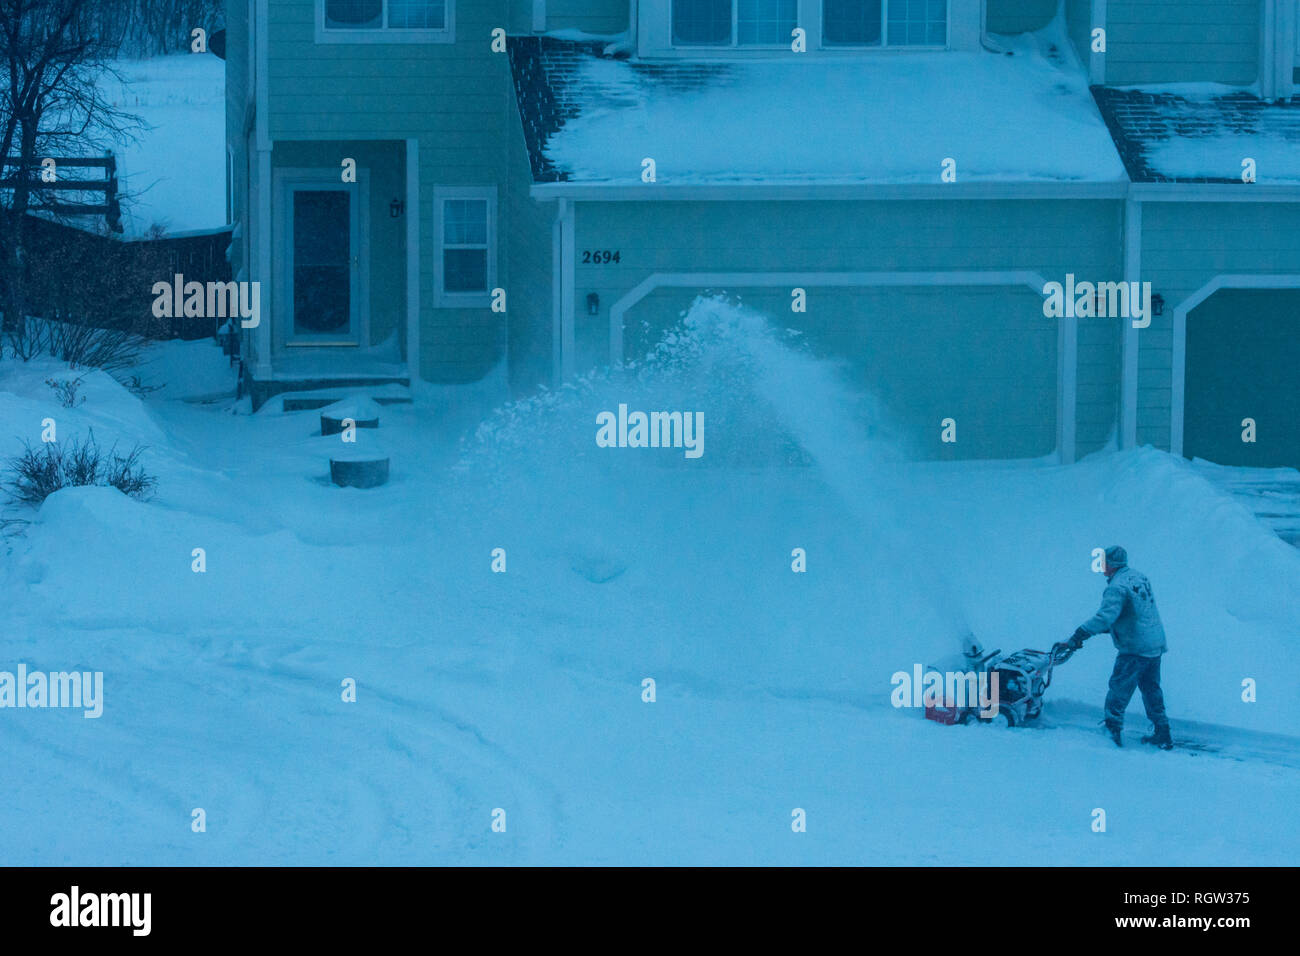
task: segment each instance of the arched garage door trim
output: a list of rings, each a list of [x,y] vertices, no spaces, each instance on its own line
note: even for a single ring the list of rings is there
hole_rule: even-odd
[[[658,288],[783,287],[844,287],[1027,286],[1042,296],[1047,281],[1036,272],[1012,271],[776,273],[653,273],[615,302],[610,309],[610,361],[615,366],[622,364],[625,314],[636,304]],[[1075,420],[1077,369],[1077,319],[1072,316],[1060,319],[1058,327],[1057,414],[1057,459],[1063,463],[1073,463],[1075,455]]]
[[[1170,451],[1173,455],[1183,456],[1184,438],[1186,372],[1187,315],[1221,289],[1275,289],[1300,288],[1300,275],[1294,274],[1267,275],[1263,274],[1219,274],[1178,305],[1174,310],[1172,354]]]

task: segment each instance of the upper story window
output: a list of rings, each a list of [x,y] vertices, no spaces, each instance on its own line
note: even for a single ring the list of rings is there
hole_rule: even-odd
[[[797,24],[797,0],[673,0],[672,10],[674,43],[678,45],[737,46],[783,46],[789,43],[791,33]]]
[[[946,0],[883,0],[884,18],[887,24],[887,43],[892,46],[911,45],[942,46],[946,39]]]
[[[868,3],[861,0],[823,0],[822,42],[829,46],[851,46],[878,45],[881,41],[883,0]]]
[[[948,40],[948,0],[671,0],[671,43],[673,47],[752,48],[790,46],[794,29],[800,25],[808,31],[809,48],[841,49],[854,47],[945,46]]]
[[[316,42],[450,42],[454,41],[453,28],[454,0],[316,0],[317,12]]]

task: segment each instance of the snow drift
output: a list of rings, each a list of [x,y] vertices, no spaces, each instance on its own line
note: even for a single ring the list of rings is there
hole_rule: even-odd
[[[1189,755],[1115,751],[1106,740],[1070,728],[1000,732],[938,727],[888,705],[891,673],[949,652],[967,625],[990,647],[1049,647],[1096,609],[1102,580],[1090,570],[1092,548],[1120,542],[1152,580],[1170,639],[1164,681],[1175,733],[1188,718],[1290,734],[1297,725],[1300,556],[1183,462],[1151,449],[1095,456],[1079,464],[909,462],[871,401],[753,312],[703,299],[645,360],[502,409],[457,441],[468,415],[440,400],[384,407],[380,431],[395,463],[390,484],[370,491],[332,488],[324,472],[337,436],[320,436],[318,415],[169,400],[170,388],[141,400],[105,376],[88,378],[84,406],[58,409],[44,367],[0,363],[0,454],[12,454],[49,414],[65,436],[93,427],[101,443],[145,441],[158,494],[142,503],[101,488],[56,492],[0,556],[0,599],[7,609],[0,667],[104,672],[103,718],[48,712],[0,713],[0,740],[21,772],[4,783],[0,860],[37,863],[822,862],[987,862],[993,846],[1004,863],[1283,863],[1300,847],[1300,777],[1289,767]],[[676,449],[598,448],[596,414],[618,406],[703,412],[707,452],[693,461]],[[1058,672],[1046,704],[1098,710],[1112,655],[1096,640]],[[809,810],[808,840],[792,844],[788,821],[791,806]],[[1119,840],[1091,833],[1088,812],[1105,805]],[[491,808],[509,810],[508,836],[490,833]],[[189,831],[194,806],[208,810],[208,833]],[[1258,702],[1241,701],[1243,679],[1258,681]],[[343,703],[339,686],[355,679],[357,702]],[[655,705],[641,701],[646,678],[658,687]],[[806,552],[807,572],[792,571],[794,548]],[[494,550],[505,552],[506,574],[492,572]],[[206,571],[194,571],[194,548],[205,549]]]

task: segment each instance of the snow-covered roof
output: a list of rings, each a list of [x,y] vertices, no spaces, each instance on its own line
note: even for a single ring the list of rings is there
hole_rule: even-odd
[[[510,40],[512,70],[535,182],[640,184],[644,158],[654,159],[657,183],[698,184],[783,183],[850,184],[939,184],[944,159],[955,159],[957,182],[1112,182],[1124,180],[1124,169],[1080,69],[1068,50],[1036,34],[1002,39],[1009,52],[915,52],[836,57],[788,54],[755,60],[699,61],[642,61],[605,57],[603,44],[565,41],[550,37],[520,37]]]
[[[1294,184],[1300,181],[1300,97],[1273,105],[1258,98],[1253,90],[1212,84],[1183,84],[1145,88],[1097,89],[1094,93],[1119,149],[1129,175],[1133,182],[1185,182],[1242,184],[1243,159],[1254,159],[1257,183]]]

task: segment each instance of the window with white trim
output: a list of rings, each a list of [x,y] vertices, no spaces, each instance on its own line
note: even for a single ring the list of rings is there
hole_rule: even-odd
[[[673,44],[683,46],[787,46],[797,22],[798,0],[672,0]]]
[[[673,47],[746,48],[789,47],[795,27],[802,25],[814,35],[820,18],[820,38],[810,37],[810,45],[819,39],[821,48],[926,46],[941,47],[947,44],[948,0],[670,0],[671,40]]]
[[[863,46],[944,46],[947,41],[947,0],[822,0],[822,45],[829,48]]]
[[[882,0],[867,3],[862,0],[823,0],[822,42],[828,46],[854,46],[879,45],[882,37]]]
[[[317,40],[447,42],[452,40],[453,7],[454,0],[317,0]]]
[[[942,46],[946,40],[946,0],[882,0],[885,11],[884,17],[888,27],[887,44],[891,46],[913,45]]]
[[[496,280],[496,187],[439,187],[434,189],[434,218],[436,256],[435,273],[435,298],[437,305],[448,307],[476,307],[488,305]]]

